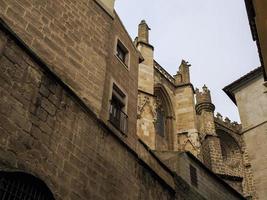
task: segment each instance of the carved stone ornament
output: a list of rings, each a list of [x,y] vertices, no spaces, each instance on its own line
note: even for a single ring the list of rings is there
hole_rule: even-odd
[[[139,95],[138,98],[138,103],[137,118],[140,119],[141,117],[142,112],[143,112],[146,105],[148,105],[150,108],[153,115],[153,119],[155,123],[157,119],[157,113],[156,111],[158,103],[156,103],[156,99],[152,105],[151,104],[151,99],[147,96]]]
[[[140,119],[142,113],[145,106],[145,105],[150,103],[150,101],[149,97],[141,95],[139,95],[138,98],[138,105],[137,114],[137,118]]]

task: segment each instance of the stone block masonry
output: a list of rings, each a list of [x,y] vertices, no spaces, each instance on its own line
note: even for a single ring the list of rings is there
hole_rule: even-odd
[[[86,104],[92,108],[97,115],[100,111],[104,87],[105,75],[109,41],[112,22],[112,18],[106,13],[102,9],[94,0],[81,0],[77,1],[63,0],[42,0],[38,1],[32,0],[5,0],[0,2],[0,16],[25,43],[32,49],[52,68],[54,72],[60,76],[63,81],[71,87],[89,103]]]
[[[146,165],[128,148],[106,129],[76,96],[58,79],[45,69],[22,49],[14,41],[1,30],[0,35],[1,52],[0,57],[0,91],[1,95],[0,104],[0,169],[6,171],[20,171],[31,174],[40,178],[49,186],[56,199],[100,199],[116,200],[121,199],[167,200],[176,198],[174,190]]]
[[[167,72],[159,67],[155,68],[152,53],[153,47],[148,44],[150,53],[146,56],[146,51],[138,51],[114,10],[107,11],[103,3],[109,1],[97,0],[7,0],[0,2],[0,95],[0,174],[16,171],[30,174],[44,181],[52,192],[56,199],[105,199],[109,200],[132,199],[161,199],[165,200],[174,199],[203,199],[198,192],[193,190],[181,177],[167,167],[136,134],[136,114],[138,90],[138,65],[142,60],[145,64],[148,58],[153,76],[158,84],[168,84],[167,88],[157,85],[157,87],[151,86],[157,97],[162,97],[162,107],[166,108],[167,130],[166,138],[156,137],[156,147],[162,149],[189,150],[199,146],[197,136],[193,86],[189,82],[189,70],[180,70],[188,75],[184,85],[175,84],[179,79],[170,78]],[[110,122],[110,100],[117,97],[113,89],[115,85],[120,89],[122,100],[119,110],[123,109],[128,117],[128,129],[127,134],[122,134]],[[176,98],[169,98],[169,93],[177,96],[178,90],[189,97],[182,99],[178,105],[171,102]],[[116,56],[121,45],[123,45],[127,59],[123,62]],[[182,114],[176,118],[172,105],[181,106],[177,113]],[[179,139],[172,143],[180,132],[183,138],[188,132],[188,138]],[[177,124],[182,126],[178,131]],[[175,129],[175,137],[171,136]],[[180,141],[184,141],[180,146]]]

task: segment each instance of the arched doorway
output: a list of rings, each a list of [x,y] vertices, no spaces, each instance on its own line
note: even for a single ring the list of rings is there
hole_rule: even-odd
[[[0,200],[54,200],[53,194],[51,192],[44,182],[37,178],[31,175],[25,173],[17,172],[0,172]]]

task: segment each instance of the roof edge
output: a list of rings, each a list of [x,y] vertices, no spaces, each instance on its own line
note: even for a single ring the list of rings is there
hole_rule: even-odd
[[[236,98],[235,100],[234,90],[235,90],[241,87],[249,82],[262,75],[263,75],[263,68],[264,67],[260,66],[241,77],[233,82],[226,86],[222,89],[228,96],[233,102],[235,105],[236,103]]]

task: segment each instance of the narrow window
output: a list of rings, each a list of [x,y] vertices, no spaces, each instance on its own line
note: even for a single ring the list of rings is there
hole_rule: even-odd
[[[127,65],[128,59],[128,51],[124,45],[118,40],[116,50],[116,56],[126,65]]]
[[[190,171],[191,185],[196,186],[194,187],[198,187],[198,181],[197,172],[196,168],[191,165],[190,166]]]
[[[162,107],[158,107],[156,110],[157,114],[156,129],[157,134],[158,134],[163,137],[164,137],[165,133],[165,118],[164,109],[163,111]]]
[[[127,129],[128,117],[125,112],[126,96],[119,88],[117,85],[113,84],[112,97],[111,96],[110,107],[110,112],[109,119],[112,124],[119,130],[123,133],[125,134],[127,133]]]

